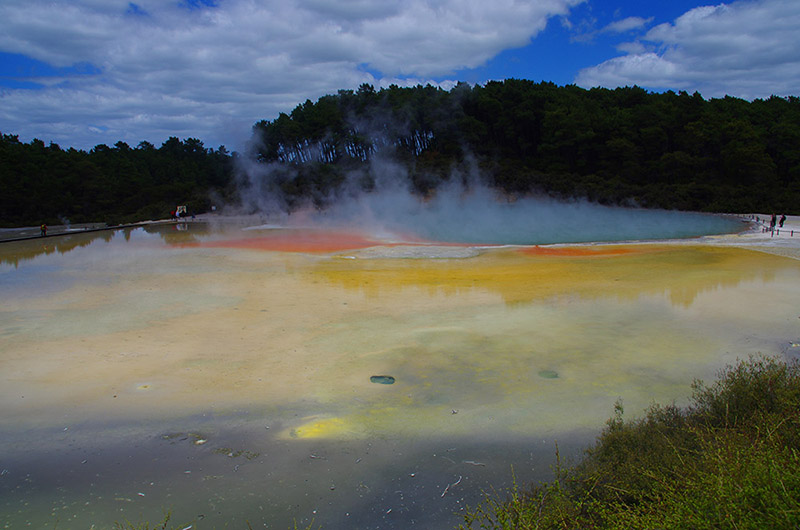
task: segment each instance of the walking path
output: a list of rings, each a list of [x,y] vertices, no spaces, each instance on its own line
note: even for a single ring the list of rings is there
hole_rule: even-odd
[[[171,220],[148,221],[119,225],[109,225],[98,223],[94,223],[71,225],[64,225],[48,226],[46,236],[42,236],[39,227],[7,228],[0,228],[0,243],[18,241],[56,237],[84,233],[159,225],[167,225],[188,222],[192,222],[190,218],[179,221]]]

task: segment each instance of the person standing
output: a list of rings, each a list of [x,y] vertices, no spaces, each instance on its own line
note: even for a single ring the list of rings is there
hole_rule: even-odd
[[[40,227],[40,233],[41,237],[45,237],[47,234],[47,228],[46,224],[43,223]]]
[[[784,214],[781,215],[779,222],[779,227],[782,228],[786,219],[786,215]]]

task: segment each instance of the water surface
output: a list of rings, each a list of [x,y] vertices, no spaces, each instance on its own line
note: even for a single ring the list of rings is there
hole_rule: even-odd
[[[496,248],[413,246],[352,233],[273,229],[218,231],[197,224],[179,232],[174,226],[0,245],[0,490],[0,523],[7,527],[101,528],[123,519],[156,521],[169,508],[175,521],[199,528],[285,528],[314,521],[326,528],[452,528],[464,503],[477,501],[482,488],[510,485],[512,466],[519,482],[548,478],[556,441],[564,454],[575,454],[592,440],[621,398],[627,415],[635,415],[654,402],[686,404],[693,378],[711,379],[721,366],[754,353],[791,354],[800,339],[796,301],[800,293],[800,262],[738,248],[658,244]],[[392,385],[371,383],[372,376],[393,376]]]

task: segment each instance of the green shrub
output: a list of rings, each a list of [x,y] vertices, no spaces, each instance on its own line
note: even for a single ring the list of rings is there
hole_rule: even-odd
[[[674,406],[652,406],[641,419],[624,421],[621,403],[594,445],[579,464],[566,470],[557,465],[555,480],[523,492],[515,486],[502,501],[496,493],[487,495],[481,505],[467,510],[462,528],[527,529],[566,528],[640,529],[665,528],[729,528],[733,529],[798,528],[800,522],[800,365],[773,358],[754,357],[723,370],[712,386],[695,381],[692,404],[683,410]]]

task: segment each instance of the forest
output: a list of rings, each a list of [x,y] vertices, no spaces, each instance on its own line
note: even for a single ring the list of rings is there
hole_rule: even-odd
[[[800,212],[800,99],[775,97],[751,102],[733,97],[705,100],[699,93],[652,93],[638,87],[589,89],[513,79],[473,86],[461,83],[448,92],[430,85],[405,88],[394,86],[377,91],[370,84],[304,103],[270,121],[259,121],[254,128],[257,160],[294,168],[290,172],[273,171],[271,177],[288,199],[288,207],[311,196],[320,206],[354,175],[367,190],[375,181],[373,160],[389,158],[405,165],[412,189],[423,197],[449,178],[478,173],[486,184],[513,195],[537,193],[564,198],[580,197],[601,203],[711,212]]]
[[[271,201],[288,211],[310,202],[320,208],[355,186],[367,192],[375,187],[387,160],[403,170],[391,173],[422,198],[431,194],[445,181],[477,179],[512,198],[527,194],[543,194],[559,198],[584,198],[604,204],[712,212],[800,214],[800,97],[774,97],[749,101],[732,97],[706,100],[699,93],[651,92],[638,87],[586,89],[543,82],[511,79],[478,85],[460,83],[448,91],[432,86],[374,88],[368,84],[304,103],[274,119],[257,121],[246,154],[230,153],[223,147],[208,149],[201,140],[170,138],[159,148],[144,140],[134,148],[123,142],[97,146],[87,152],[37,140],[24,144],[16,136],[0,133],[0,226],[17,226],[68,221],[120,223],[168,216],[176,204],[187,204],[191,212],[200,213],[217,203],[236,204],[243,194],[257,189],[281,199]],[[238,175],[242,157],[251,162],[246,175]],[[238,186],[259,179],[265,179],[257,186]]]
[[[59,145],[35,139],[28,143],[21,142],[17,136],[0,133],[0,226],[36,226],[44,222],[51,225],[90,222],[104,222],[112,224],[167,218],[177,205],[187,205],[189,213],[199,213],[210,209],[212,196],[221,199],[231,195],[234,156],[222,146],[215,150],[206,148],[200,140],[192,138],[183,141],[174,137],[170,138],[159,148],[144,140],[134,148],[121,141],[112,146],[99,145],[90,150],[62,149]]]

